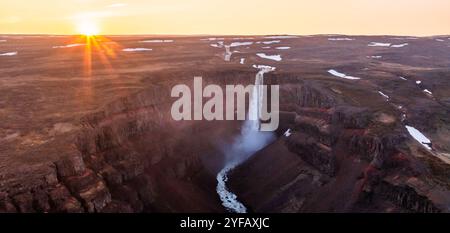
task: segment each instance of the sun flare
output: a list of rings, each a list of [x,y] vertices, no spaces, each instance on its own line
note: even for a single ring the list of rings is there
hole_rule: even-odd
[[[81,22],[77,25],[78,32],[83,35],[87,36],[91,36],[98,35],[99,33],[99,29],[97,25],[93,22],[85,21]]]

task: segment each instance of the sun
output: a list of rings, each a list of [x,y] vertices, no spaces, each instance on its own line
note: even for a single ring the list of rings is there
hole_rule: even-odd
[[[99,34],[99,29],[97,25],[93,22],[87,21],[83,21],[77,24],[77,29],[80,34],[87,36],[94,36]]]

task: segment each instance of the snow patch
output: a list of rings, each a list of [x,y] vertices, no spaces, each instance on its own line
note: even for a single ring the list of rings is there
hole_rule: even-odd
[[[298,38],[298,36],[288,35],[282,35],[278,36],[267,36],[263,38],[270,39],[287,39]]]
[[[382,92],[380,91],[377,92],[382,96],[388,101],[389,101],[390,97]]]
[[[225,40],[225,38],[203,38],[205,39],[201,39],[199,40],[206,41],[212,41]]]
[[[253,65],[253,68],[260,69],[258,70],[265,71],[265,73],[273,71],[277,68],[275,67],[274,67],[266,65]]]
[[[327,72],[334,76],[341,78],[352,80],[358,80],[361,78],[349,76],[345,75],[347,74],[341,73],[333,69],[331,69]]]
[[[440,42],[444,42],[446,40],[440,39],[436,39],[436,41]]]
[[[433,93],[427,89],[424,89],[423,92],[427,93],[425,94],[433,95]]]
[[[286,50],[291,49],[291,47],[285,46],[283,47],[276,47],[277,50]]]
[[[367,58],[380,59],[383,57],[381,56],[367,56]]]
[[[409,79],[404,78],[406,77],[400,76],[398,77],[401,79],[407,81]]]
[[[254,43],[252,42],[234,42],[230,44],[230,48],[231,47],[246,46],[251,45]]]
[[[264,46],[266,47],[262,47],[262,49],[270,49],[272,47],[268,46]]]
[[[291,129],[288,129],[284,134],[285,137],[290,137],[292,134]]]
[[[245,64],[245,58],[241,58],[240,60],[240,64]]]
[[[236,37],[231,39],[235,40],[250,40],[255,38],[252,37]]]
[[[391,43],[382,43],[376,42],[372,42],[367,45],[370,47],[390,47],[391,45]]]
[[[328,38],[329,41],[353,41],[356,39],[348,38]]]
[[[173,40],[146,40],[142,41],[139,42],[143,43],[171,43],[175,41]]]
[[[429,150],[432,150],[431,145],[431,140],[429,139],[423,134],[420,131],[413,127],[407,125],[405,126],[409,134],[417,141],[422,145]]]
[[[9,52],[5,53],[1,53],[0,56],[14,56],[18,54],[18,52]]]
[[[421,81],[416,81],[416,84],[419,85],[423,82]]]
[[[278,40],[275,40],[271,41],[263,41],[262,43],[267,45],[270,44],[280,43],[282,41]]]
[[[55,46],[51,47],[54,49],[61,48],[70,48],[75,47],[84,46],[87,44],[82,44],[78,43],[76,44],[72,44],[60,46]]]
[[[401,48],[406,46],[410,44],[408,43],[402,43],[404,44],[393,45],[390,47],[395,48]]]
[[[127,49],[123,49],[122,51],[127,52],[139,52],[148,51],[152,51],[152,49],[146,48],[125,48]]]
[[[280,61],[282,60],[281,55],[268,55],[264,53],[257,53],[256,55],[262,58],[276,61]]]

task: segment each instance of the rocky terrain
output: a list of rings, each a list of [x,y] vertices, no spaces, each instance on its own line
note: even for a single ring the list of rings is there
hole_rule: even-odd
[[[202,76],[205,84],[253,84],[258,70],[253,65],[269,65],[276,69],[263,75],[265,84],[280,85],[280,126],[276,133],[276,139],[230,172],[227,185],[245,207],[252,212],[450,212],[450,36],[428,37],[360,36],[323,35],[319,36],[190,37],[114,36],[89,39],[69,36],[37,36],[3,35],[0,40],[0,212],[227,212],[216,192],[217,175],[226,164],[228,149],[240,134],[243,121],[174,121],[170,113],[171,105],[177,99],[170,96],[171,88],[179,83],[192,86],[194,76]]]

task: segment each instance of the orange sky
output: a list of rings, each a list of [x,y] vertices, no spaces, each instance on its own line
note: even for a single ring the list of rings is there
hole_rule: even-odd
[[[444,0],[258,0],[87,0],[0,0],[0,33],[49,34],[79,34],[80,24],[98,28],[100,34],[261,34],[358,34],[435,35],[450,34],[450,0]]]

